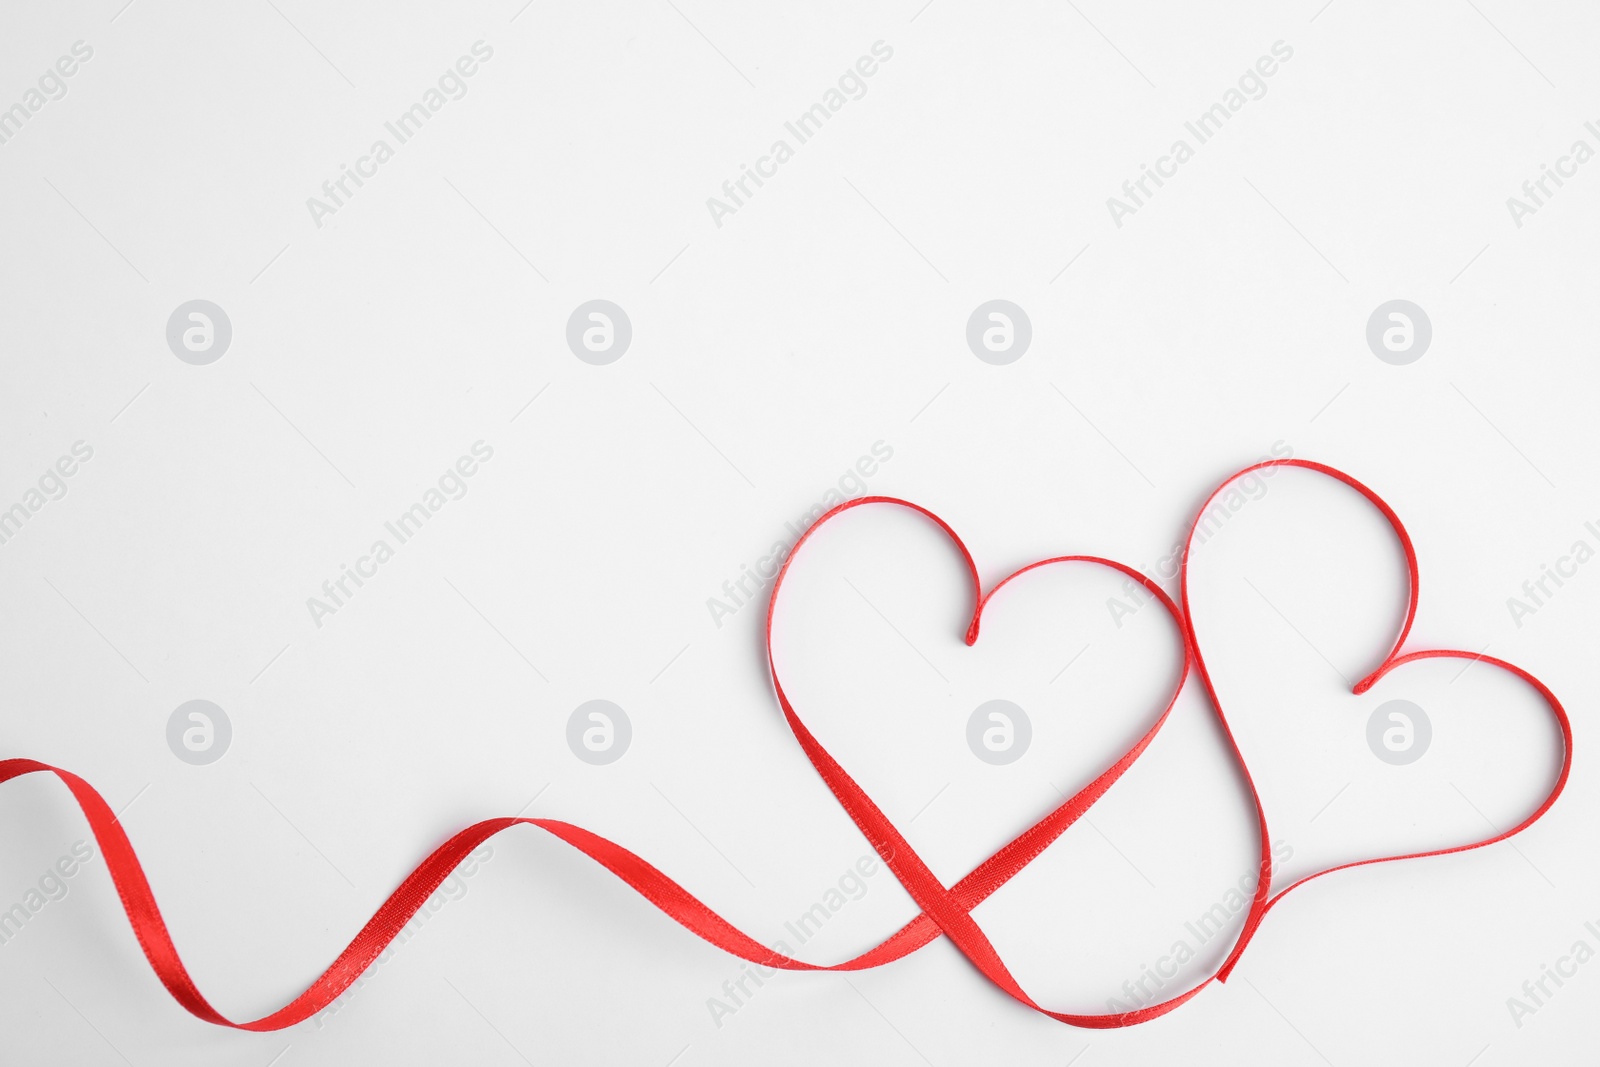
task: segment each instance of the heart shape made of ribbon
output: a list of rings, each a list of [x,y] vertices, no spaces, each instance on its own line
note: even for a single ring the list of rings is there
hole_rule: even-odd
[[[1570,721],[1560,701],[1538,678],[1516,664],[1480,653],[1448,648],[1426,649],[1402,652],[1415,620],[1419,602],[1419,564],[1414,544],[1396,512],[1371,488],[1336,468],[1309,460],[1285,458],[1262,461],[1228,476],[1202,503],[1184,545],[1179,594],[1191,641],[1196,672],[1240,762],[1257,817],[1261,858],[1260,875],[1240,936],[1217,974],[1225,982],[1268,912],[1290,892],[1314,880],[1336,872],[1362,866],[1464,852],[1500,842],[1531,826],[1551,807],[1566,785],[1571,766],[1572,736]],[[1201,649],[1192,611],[1189,580],[1193,545],[1200,518],[1234,482],[1255,472],[1294,467],[1321,474],[1356,491],[1381,514],[1395,534],[1405,556],[1408,575],[1408,596],[1400,630],[1379,666],[1352,686],[1352,695],[1363,695],[1390,673],[1406,665],[1430,659],[1459,659],[1483,664],[1508,673],[1530,686],[1546,703],[1563,739],[1563,756],[1559,774],[1543,800],[1516,825],[1483,838],[1446,847],[1387,855],[1342,863],[1299,878],[1274,894],[1271,890],[1270,842],[1263,804],[1232,729]]]

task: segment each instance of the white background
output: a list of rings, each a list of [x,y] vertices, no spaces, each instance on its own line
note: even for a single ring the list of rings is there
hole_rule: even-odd
[[[1547,819],[1508,845],[1328,877],[1276,908],[1232,980],[1155,1023],[1114,1033],[1073,1030],[1028,1012],[987,985],[945,941],[874,973],[781,976],[719,1021],[708,1006],[740,964],[688,935],[583,857],[529,828],[504,834],[466,889],[328,1018],[266,1036],[210,1028],[172,1003],[144,963],[98,856],[0,952],[0,1021],[10,1062],[173,1064],[926,1062],[1339,1064],[1576,1062],[1590,1056],[1600,963],[1518,1019],[1506,1003],[1600,923],[1588,739],[1600,564],[1584,567],[1519,627],[1506,602],[1581,538],[1598,548],[1592,320],[1600,164],[1589,165],[1517,227],[1505,203],[1600,118],[1596,15],[1581,5],[1417,4],[818,4],[760,8],[709,1],[425,5],[117,1],[7,7],[0,17],[0,107],[10,107],[78,40],[94,55],[0,150],[0,507],[10,507],[80,439],[94,455],[0,550],[1,749],[81,773],[120,811],[196,983],[234,1019],[275,1011],[323,969],[417,860],[468,821],[521,812],[572,820],[636,850],[758,939],[775,940],[867,850],[783,727],[761,652],[763,601],[715,624],[706,606],[880,440],[893,451],[868,486],[933,507],[966,537],[987,582],[1047,554],[1093,551],[1153,570],[1216,482],[1275,446],[1350,470],[1396,506],[1417,542],[1424,582],[1413,646],[1485,649],[1536,671],[1567,702],[1579,741],[1571,786]],[[1145,727],[1177,662],[1176,636],[1157,608],[1112,624],[1118,582],[1086,568],[1036,576],[996,601],[977,649],[960,644],[970,606],[952,555],[928,526],[879,510],[841,519],[797,572],[779,656],[802,713],[948,883],[1077,788]],[[1310,474],[1284,472],[1194,557],[1197,624],[1294,876],[1348,858],[1482,837],[1534,806],[1554,776],[1554,728],[1529,691],[1490,668],[1407,667],[1361,699],[1346,690],[1388,650],[1403,601],[1403,562],[1383,523],[1351,493]],[[1026,988],[1056,1009],[1101,1012],[1253,863],[1253,822],[1193,683],[1147,757],[1062,841],[976,913]],[[61,785],[35,777],[6,786],[0,806],[0,907],[10,907],[88,830]],[[337,614],[315,625],[305,603],[480,439],[494,459]],[[1293,57],[1139,212],[1115,225],[1105,204],[1281,40]],[[494,55],[397,155],[319,227],[306,205],[480,39]],[[743,207],[717,225],[705,204],[881,40],[894,55]],[[800,954],[823,963],[870,947],[915,912],[882,869]],[[1007,768],[980,763],[964,741],[971,709],[998,696],[1029,709],[1033,748]],[[1391,768],[1366,748],[1367,717],[1394,697],[1428,709],[1434,743],[1418,763]],[[564,342],[568,314],[597,296],[627,309],[634,340],[611,366],[581,363]],[[614,765],[582,764],[564,741],[570,711],[596,697],[627,709],[634,741]],[[1027,310],[1033,345],[1009,367],[981,363],[965,344],[967,316],[994,297]],[[234,740],[219,763],[190,767],[166,747],[167,717],[197,697],[227,710]],[[1398,297],[1426,309],[1434,341],[1410,366],[1381,363],[1364,340],[1373,308]],[[199,297],[226,309],[232,346],[208,367],[180,362],[164,339],[172,309]],[[1212,947],[1170,989],[1209,973]]]

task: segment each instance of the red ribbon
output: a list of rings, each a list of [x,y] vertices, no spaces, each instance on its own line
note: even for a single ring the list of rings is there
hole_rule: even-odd
[[[67,785],[90,824],[134,932],[155,973],[176,1001],[196,1017],[218,1025],[253,1031],[279,1030],[313,1017],[343,993],[379,955],[462,860],[488,838],[521,823],[539,827],[591,857],[688,930],[729,953],[765,967],[809,971],[851,971],[880,966],[908,955],[942,935],[948,938],[986,978],[1017,1001],[1058,1021],[1087,1028],[1116,1028],[1149,1021],[1188,1001],[1213,981],[1225,981],[1266,915],[1286,894],[1320,876],[1355,866],[1465,851],[1501,841],[1529,827],[1550,808],[1567,783],[1573,742],[1568,717],[1554,694],[1534,676],[1510,662],[1461,650],[1431,649],[1401,654],[1418,603],[1418,568],[1414,546],[1395,512],[1368,487],[1334,468],[1300,459],[1261,462],[1229,476],[1204,502],[1185,542],[1180,583],[1182,609],[1151,579],[1116,561],[1092,556],[1060,556],[1027,565],[983,592],[974,559],[951,527],[926,508],[890,497],[866,497],[842,503],[818,519],[797,541],[774,582],[765,630],[775,694],[793,733],[826,785],[921,909],[919,915],[874,948],[841,964],[815,965],[779,954],[738,930],[658,869],[624,847],[570,823],[540,818],[497,818],[474,823],[438,847],[404,879],[335,961],[294,1000],[267,1016],[243,1023],[226,1019],[202,996],[180,959],[132,846],[109,805],[87,782],[72,773],[29,759],[0,760],[0,782],[32,773],[52,773]],[[1182,662],[1169,698],[1149,730],[1093,781],[951,886],[944,886],[876,804],[808,731],[783,689],[772,654],[772,628],[783,581],[803,545],[823,525],[848,509],[871,504],[909,508],[933,522],[956,546],[969,574],[975,607],[964,636],[968,646],[976,643],[984,610],[1001,588],[1033,569],[1081,563],[1113,569],[1142,584],[1168,611],[1180,635]],[[1354,861],[1309,875],[1272,894],[1269,832],[1260,797],[1226,718],[1201,650],[1190,609],[1188,563],[1196,526],[1213,501],[1232,481],[1256,471],[1282,465],[1323,473],[1358,491],[1384,515],[1404,548],[1409,572],[1409,600],[1401,630],[1382,665],[1352,688],[1360,695],[1401,665],[1432,658],[1457,658],[1481,662],[1508,672],[1530,685],[1548,704],[1563,736],[1563,760],[1557,781],[1537,809],[1511,829],[1478,841],[1439,849]],[[1143,753],[1164,724],[1187,679],[1191,663],[1197,671],[1249,791],[1257,815],[1260,859],[1257,890],[1232,950],[1216,973],[1171,999],[1120,1013],[1080,1014],[1053,1011],[1036,1003],[1018,984],[970,911],[1023,869],[1091,807]]]

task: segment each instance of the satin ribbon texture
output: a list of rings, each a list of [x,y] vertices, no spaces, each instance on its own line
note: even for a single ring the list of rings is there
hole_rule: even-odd
[[[1273,459],[1242,469],[1219,484],[1198,511],[1184,544],[1178,603],[1150,578],[1115,560],[1085,555],[1060,555],[1024,566],[984,591],[973,558],[955,531],[930,510],[908,501],[878,495],[846,501],[820,517],[796,542],[773,583],[765,633],[774,694],[791,731],[824,783],[921,910],[917,916],[873,948],[851,959],[823,966],[779,954],[738,930],[667,875],[623,846],[568,822],[539,818],[492,818],[469,825],[434,850],[406,877],[329,967],[294,999],[266,1017],[240,1022],[223,1017],[199,991],[180,958],[131,843],[112,810],[92,785],[71,772],[22,757],[0,761],[0,782],[35,773],[52,774],[65,784],[90,824],[137,940],[159,980],[182,1008],[208,1023],[249,1031],[277,1031],[311,1018],[339,997],[379,955],[462,860],[488,838],[519,825],[538,827],[590,857],[688,930],[730,954],[767,968],[801,971],[849,971],[877,967],[902,958],[940,937],[946,937],[990,983],[1026,1007],[1073,1026],[1102,1029],[1136,1025],[1171,1012],[1212,983],[1226,981],[1268,914],[1291,892],[1313,880],[1351,867],[1460,852],[1495,844],[1528,828],[1548,811],[1567,784],[1573,739],[1567,714],[1557,698],[1536,676],[1508,661],[1457,649],[1404,650],[1417,611],[1419,569],[1414,545],[1397,515],[1373,490],[1338,469],[1303,459]],[[1149,729],[1087,785],[949,887],[943,884],[879,807],[810,732],[784,688],[773,656],[772,635],[786,577],[815,533],[844,512],[861,507],[907,508],[936,527],[956,549],[970,584],[972,613],[962,621],[967,646],[976,644],[985,612],[1006,587],[1045,567],[1106,568],[1140,584],[1169,615],[1182,656],[1169,690]],[[1418,661],[1440,658],[1469,660],[1509,673],[1542,697],[1561,733],[1563,752],[1559,774],[1545,798],[1514,827],[1482,839],[1429,850],[1346,862],[1273,891],[1267,818],[1256,785],[1222,706],[1190,610],[1190,553],[1199,519],[1235,480],[1276,466],[1297,468],[1330,478],[1354,490],[1384,516],[1404,552],[1408,573],[1408,602],[1400,629],[1380,666],[1353,686],[1353,694],[1364,693],[1386,676]],[[1053,1010],[1034,1001],[1017,981],[970,912],[1042,853],[1100,799],[1147,749],[1164,725],[1191,673],[1198,676],[1253,805],[1259,838],[1258,884],[1235,942],[1217,972],[1172,998],[1124,1012],[1084,1014]]]

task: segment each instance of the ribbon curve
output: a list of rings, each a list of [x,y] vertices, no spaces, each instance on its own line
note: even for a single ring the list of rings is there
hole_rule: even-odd
[[[1454,853],[1496,844],[1524,830],[1546,813],[1565,787],[1571,764],[1572,734],[1567,714],[1554,694],[1530,672],[1504,660],[1450,648],[1402,653],[1418,604],[1418,566],[1414,546],[1395,512],[1367,486],[1335,468],[1301,459],[1273,459],[1247,467],[1226,478],[1202,504],[1183,547],[1178,604],[1152,579],[1118,561],[1087,555],[1058,556],[1025,565],[984,592],[973,557],[954,530],[932,511],[896,497],[870,496],[845,501],[820,517],[796,541],[773,582],[764,635],[774,691],[790,730],[830,791],[922,911],[874,948],[838,964],[813,964],[780,954],[741,932],[659,869],[619,844],[565,821],[536,818],[492,818],[474,823],[448,839],[413,869],[327,969],[294,999],[276,1011],[255,1020],[236,1022],[222,1015],[201,994],[180,958],[131,843],[111,808],[95,789],[75,774],[28,758],[0,759],[0,783],[34,773],[54,774],[72,793],[99,844],[130,925],[151,967],[172,997],[193,1016],[220,1026],[258,1032],[283,1029],[312,1017],[339,997],[374,961],[461,861],[487,839],[518,824],[539,827],[590,857],[679,924],[716,947],[762,967],[801,971],[848,971],[883,966],[945,936],[991,983],[1023,1005],[1072,1026],[1101,1029],[1131,1026],[1162,1016],[1191,999],[1212,982],[1225,982],[1269,911],[1290,892],[1319,877],[1356,866]],[[1141,584],[1166,610],[1178,632],[1182,658],[1170,695],[1147,731],[1091,782],[949,887],[944,886],[881,810],[806,728],[782,686],[772,649],[772,631],[784,579],[803,546],[822,526],[847,510],[871,504],[909,509],[933,523],[956,547],[969,575],[974,607],[964,635],[967,645],[976,644],[984,611],[1001,589],[1029,572],[1049,566],[1083,564],[1111,569]],[[1481,840],[1432,850],[1353,861],[1306,876],[1272,894],[1270,846],[1264,807],[1202,655],[1190,608],[1189,562],[1195,531],[1212,501],[1237,479],[1270,467],[1297,467],[1325,475],[1353,488],[1385,516],[1405,552],[1409,575],[1408,604],[1401,630],[1381,665],[1352,688],[1357,696],[1401,666],[1429,658],[1456,658],[1482,662],[1524,680],[1547,703],[1563,737],[1563,760],[1558,778],[1539,806],[1514,827]],[[1257,889],[1233,947],[1217,972],[1172,998],[1124,1012],[1087,1014],[1053,1011],[1032,1000],[1013,976],[970,912],[1041,854],[1113,786],[1154,741],[1186,684],[1192,666],[1200,680],[1249,793],[1257,818],[1260,854]]]

